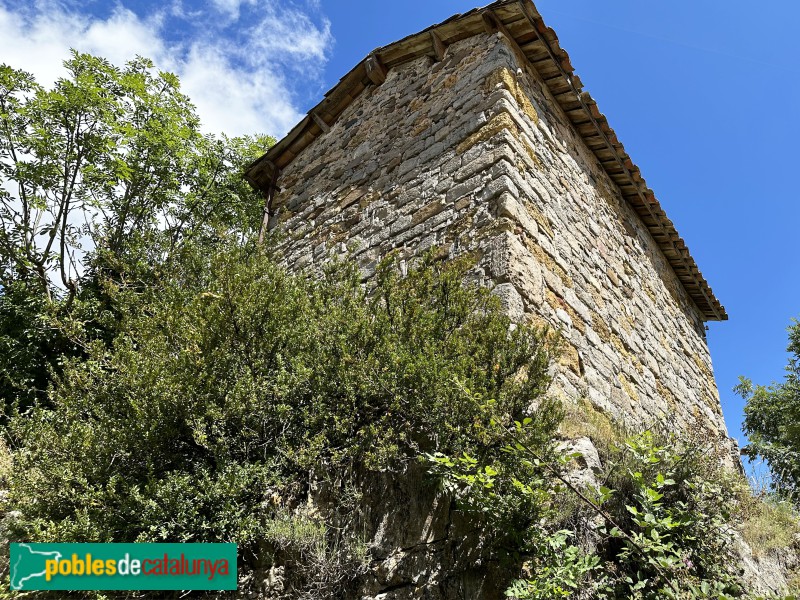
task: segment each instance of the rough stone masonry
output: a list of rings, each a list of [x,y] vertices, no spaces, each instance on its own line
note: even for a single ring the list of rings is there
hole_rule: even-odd
[[[727,436],[705,336],[705,315],[689,294],[656,240],[554,97],[544,78],[523,54],[512,33],[500,24],[445,46],[432,32],[433,55],[415,56],[387,69],[376,60],[370,67],[379,72],[330,124],[311,114],[321,131],[297,156],[279,157],[285,163],[263,189],[269,196],[270,230],[282,232],[281,245],[291,269],[316,268],[332,255],[353,254],[368,278],[383,255],[396,249],[409,259],[435,246],[448,258],[470,252],[477,260],[475,278],[492,287],[517,322],[547,323],[561,330],[566,341],[554,387],[568,399],[588,398],[595,406],[632,427],[648,426],[665,418],[682,430],[697,426],[724,445]]]

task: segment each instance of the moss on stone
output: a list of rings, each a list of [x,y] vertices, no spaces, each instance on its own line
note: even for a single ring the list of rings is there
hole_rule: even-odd
[[[559,428],[559,434],[568,439],[576,439],[582,437],[590,438],[598,451],[607,456],[611,447],[620,444],[626,436],[623,427],[614,421],[605,413],[599,409],[586,398],[582,398],[575,401],[568,398],[561,398],[564,410],[564,418]]]

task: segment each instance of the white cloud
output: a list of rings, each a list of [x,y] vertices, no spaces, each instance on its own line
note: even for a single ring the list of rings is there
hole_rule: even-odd
[[[332,43],[329,21],[324,21],[321,27],[316,26],[305,13],[292,9],[276,10],[274,5],[267,5],[266,14],[259,24],[251,30],[249,47],[262,55],[287,56],[293,59],[324,61],[326,54]]]
[[[246,70],[233,68],[218,48],[195,45],[190,50],[181,72],[182,85],[197,107],[207,130],[231,133],[252,133],[260,131],[279,136],[288,131],[301,117],[300,113],[288,100],[284,79],[267,65],[261,65],[262,69]]]
[[[240,13],[240,9],[242,5],[247,4],[251,5],[255,4],[255,0],[212,0],[212,3],[215,8],[233,20],[238,20]]]
[[[187,10],[178,2],[164,8],[167,12],[142,17],[120,3],[107,18],[101,19],[66,9],[60,4],[44,1],[23,8],[0,0],[0,61],[33,73],[41,84],[50,85],[64,73],[61,64],[71,48],[102,56],[119,65],[139,54],[153,59],[157,67],[177,73],[181,79],[183,90],[196,105],[206,131],[233,135],[262,132],[281,137],[302,117],[293,95],[297,91],[292,84],[312,85],[319,77],[333,42],[328,20],[318,19],[318,25],[311,16],[294,6],[278,7],[273,3],[259,6],[255,23],[240,14],[246,9],[252,9],[253,0],[212,0],[215,11]],[[169,40],[167,28],[175,25],[175,21],[189,33],[183,41]]]

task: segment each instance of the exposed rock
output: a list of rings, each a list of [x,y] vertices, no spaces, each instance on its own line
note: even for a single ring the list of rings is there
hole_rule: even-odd
[[[800,556],[797,551],[800,546],[800,540],[796,540],[793,548],[776,549],[764,556],[755,557],[749,546],[738,532],[733,530],[735,553],[740,557],[740,564],[743,571],[743,578],[752,594],[756,594],[784,596],[788,593],[788,574],[800,567]]]

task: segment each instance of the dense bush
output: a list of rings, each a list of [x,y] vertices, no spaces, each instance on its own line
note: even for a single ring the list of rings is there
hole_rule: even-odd
[[[505,423],[522,418],[548,385],[549,346],[533,329],[511,327],[496,298],[485,289],[463,285],[467,262],[428,262],[402,276],[391,259],[381,265],[374,287],[363,287],[353,266],[333,266],[319,280],[288,274],[259,249],[232,249],[213,256],[206,267],[175,275],[175,283],[129,314],[111,348],[98,342],[88,349],[89,359],[69,361],[50,394],[49,403],[16,416],[10,424],[14,465],[6,507],[20,512],[11,529],[13,538],[40,541],[236,541],[248,557],[259,540],[271,539],[280,507],[295,507],[307,494],[311,469],[320,477],[350,469],[392,469],[424,452],[496,456],[504,444],[504,434],[489,424],[492,419]],[[541,425],[528,441],[537,446],[550,438],[557,422],[555,408],[540,400]]]

